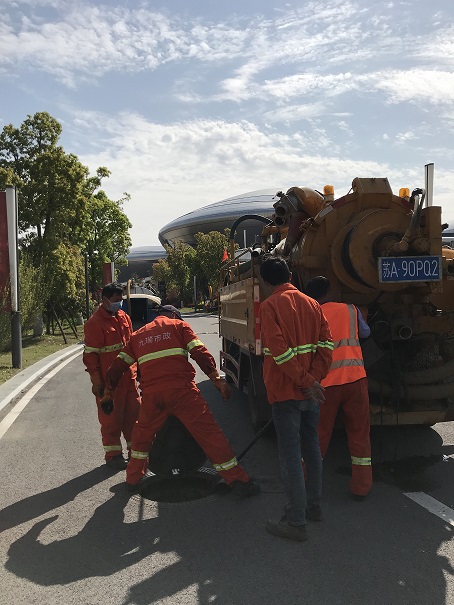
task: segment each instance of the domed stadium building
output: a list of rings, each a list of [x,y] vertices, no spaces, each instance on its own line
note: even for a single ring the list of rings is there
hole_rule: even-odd
[[[237,220],[246,215],[250,217],[238,224],[235,236],[235,241],[241,248],[252,246],[263,229],[263,223],[252,217],[258,215],[270,219],[274,211],[273,204],[276,200],[274,197],[279,188],[256,191],[246,193],[220,201],[193,211],[182,216],[165,225],[159,232],[158,236],[161,243],[172,246],[179,242],[195,246],[195,234],[199,232],[206,233],[213,231],[224,232],[225,229],[230,229]]]
[[[225,228],[231,230],[232,225],[242,217],[246,216],[250,217],[238,223],[235,235],[235,242],[242,248],[251,246],[255,243],[263,228],[263,222],[252,217],[258,216],[270,219],[274,211],[273,205],[278,188],[255,191],[243,194],[220,201],[193,211],[171,221],[160,230],[158,236],[162,246],[167,245],[173,246],[180,242],[195,246],[195,234],[199,232],[206,233],[213,231],[224,232]],[[159,246],[132,247],[127,257],[128,266],[121,267],[118,279],[122,284],[135,275],[145,278],[151,275],[153,263],[167,256],[166,248]]]
[[[167,257],[167,251],[161,246],[142,246],[131,248],[129,254],[127,255],[128,265],[121,266],[119,270],[118,281],[122,284],[134,276],[138,276],[141,278],[146,278],[151,276],[153,264],[159,260]]]

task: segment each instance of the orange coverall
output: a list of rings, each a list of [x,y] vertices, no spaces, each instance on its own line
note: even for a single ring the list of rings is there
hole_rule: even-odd
[[[261,304],[260,311],[261,323],[266,326],[266,334],[262,334],[264,359],[263,372],[269,403],[290,400],[302,400],[305,388],[311,387],[314,381],[320,382],[327,374],[331,362],[333,345],[328,324],[317,302],[301,293],[296,287],[288,282],[277,287],[271,295]],[[289,314],[289,308],[294,311]]]
[[[215,360],[187,323],[181,320],[158,316],[155,320],[133,333],[129,343],[119,355],[107,373],[107,388],[113,391],[121,375],[131,366],[137,362],[140,367],[140,385],[142,393],[142,402],[138,421],[132,433],[131,458],[127,468],[126,481],[131,484],[138,484],[146,471],[148,463],[148,455],[156,434],[170,415],[176,416],[186,427],[204,451],[218,473],[230,484],[234,481],[246,482],[251,478],[239,464],[231,447],[208,407],[194,381],[195,371],[188,359],[189,353],[207,376],[217,369]]]
[[[84,325],[85,346],[83,357],[83,361],[93,383],[105,387],[107,370],[130,339],[132,332],[132,324],[128,315],[121,310],[113,315],[100,306]],[[99,407],[100,397],[95,397],[98,408],[98,417],[101,427],[102,440],[106,460],[122,454],[121,435],[122,432],[130,450],[132,429],[138,417],[140,406],[140,396],[136,385],[137,367],[134,363],[122,377],[115,392],[113,412],[109,415],[105,414]]]
[[[320,408],[319,435],[322,457],[325,456],[330,441],[338,410],[342,410],[344,424],[346,429],[352,465],[352,478],[350,484],[351,493],[358,496],[366,496],[372,488],[372,479],[369,406],[368,386],[358,332],[358,311],[353,304],[327,302],[322,305],[323,312],[329,324],[334,343],[333,357],[330,370],[326,378],[321,383],[325,390],[325,402]]]

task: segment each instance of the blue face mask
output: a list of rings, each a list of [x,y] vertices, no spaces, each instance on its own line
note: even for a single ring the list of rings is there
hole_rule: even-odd
[[[110,302],[109,305],[109,309],[111,313],[116,313],[121,309],[123,302],[124,301],[120,301],[118,302]]]

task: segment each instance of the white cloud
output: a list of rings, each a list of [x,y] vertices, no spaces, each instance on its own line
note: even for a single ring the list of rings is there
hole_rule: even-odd
[[[327,182],[333,183],[339,193],[346,193],[354,176],[387,176],[395,188],[421,186],[424,161],[436,161],[435,193],[439,200],[452,207],[454,149],[451,144],[454,127],[454,53],[453,8],[433,6],[433,14],[417,10],[415,3],[378,3],[371,0],[318,0],[275,8],[265,1],[260,14],[252,13],[247,3],[235,0],[223,5],[222,17],[208,19],[193,10],[192,3],[176,2],[171,10],[155,1],[127,2],[92,0],[17,0],[13,3],[0,0],[4,15],[0,27],[0,75],[20,92],[6,120],[11,121],[15,103],[26,113],[46,109],[64,122],[65,148],[78,154],[92,169],[105,164],[113,173],[106,187],[111,198],[119,197],[126,189],[134,198],[125,208],[133,222],[133,245],[157,243],[157,231],[167,222],[195,208],[243,192],[270,187],[281,189],[298,183],[320,189]]]
[[[355,176],[387,176],[395,190],[402,186],[414,187],[423,185],[423,167],[398,167],[382,162],[337,157],[331,151],[329,138],[323,130],[318,131],[319,141],[325,136],[327,145],[303,145],[301,136],[287,136],[265,133],[249,122],[229,123],[224,121],[200,120],[168,125],[155,124],[136,114],[123,114],[113,118],[103,115],[85,113],[77,117],[81,127],[88,128],[93,135],[98,134],[99,125],[103,124],[105,130],[99,132],[103,149],[81,154],[81,160],[94,171],[97,166],[105,165],[113,172],[105,187],[111,198],[119,197],[119,192],[128,191],[133,198],[124,208],[134,226],[132,231],[134,246],[158,244],[157,234],[165,224],[194,209],[243,192],[267,188],[284,189],[293,185],[303,185],[319,189],[328,182],[335,186],[337,195],[346,194]],[[454,215],[450,192],[454,186],[454,171],[444,172],[435,178],[436,203],[447,202],[447,213]]]

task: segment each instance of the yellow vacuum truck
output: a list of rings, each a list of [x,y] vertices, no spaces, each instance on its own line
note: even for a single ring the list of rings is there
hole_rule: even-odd
[[[355,178],[348,193],[336,199],[333,187],[326,185],[322,192],[304,187],[294,187],[276,194],[273,218],[255,217],[264,224],[259,243],[239,254],[234,251],[233,237],[241,219],[232,227],[230,256],[221,269],[219,297],[219,327],[222,338],[221,367],[229,381],[248,394],[251,419],[257,428],[271,417],[262,376],[262,355],[259,310],[264,295],[259,273],[260,264],[267,255],[280,255],[287,260],[292,272],[294,285],[303,291],[308,280],[317,275],[324,275],[331,281],[333,300],[358,305],[371,328],[371,337],[362,343],[369,383],[371,424],[430,424],[454,419],[454,250],[442,243],[441,207],[433,206],[426,196],[426,189],[402,189],[395,195],[386,178]]]

